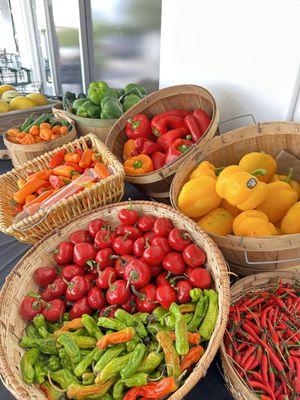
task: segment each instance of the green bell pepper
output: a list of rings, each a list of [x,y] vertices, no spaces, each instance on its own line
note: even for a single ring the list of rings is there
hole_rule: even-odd
[[[125,86],[125,93],[128,94],[134,94],[138,96],[141,98],[147,95],[147,90],[141,85],[134,83],[130,83]]]
[[[115,119],[120,118],[123,113],[123,107],[120,101],[116,99],[109,99],[111,100],[107,100],[104,104],[101,113],[101,119]]]
[[[79,116],[87,118],[100,118],[101,109],[99,105],[94,104],[92,101],[88,100],[83,105],[79,107],[76,114]]]
[[[141,99],[138,95],[134,94],[128,94],[130,95],[126,96],[123,102],[123,104],[124,112],[125,112],[130,109],[133,105],[137,104]]]

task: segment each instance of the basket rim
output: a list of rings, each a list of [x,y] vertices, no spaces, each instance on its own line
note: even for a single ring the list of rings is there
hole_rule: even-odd
[[[9,176],[15,179],[19,171],[29,168],[37,158],[44,159],[46,155],[53,155],[62,149],[66,148],[68,144],[86,143],[89,141],[95,141],[101,148],[100,152],[104,150],[108,151],[113,161],[113,166],[115,169],[115,174],[108,177],[104,180],[98,182],[90,188],[88,188],[67,198],[55,205],[51,211],[52,212],[62,207],[67,206],[75,200],[79,200],[87,195],[87,194],[92,196],[95,191],[113,181],[118,177],[124,177],[125,175],[122,164],[118,160],[105,145],[94,134],[91,133],[82,137],[43,154],[30,161],[27,162],[20,167],[15,168],[2,175],[0,178],[0,183],[2,177],[6,177]],[[10,233],[16,230],[24,230],[28,223],[35,223],[39,220],[44,218],[49,212],[43,209],[15,224],[5,225],[0,220],[0,230],[5,233]]]
[[[247,293],[256,289],[255,283],[258,284],[258,279],[261,278],[277,280],[280,280],[280,278],[286,279],[292,281],[297,280],[294,278],[299,277],[300,282],[300,270],[298,271],[277,270],[273,272],[264,272],[252,275],[250,275],[239,280],[231,286],[231,292],[240,287],[241,285],[240,295]],[[220,346],[220,352],[223,372],[225,377],[226,386],[231,393],[236,398],[234,393],[231,387],[235,388],[237,386],[232,384],[232,379],[238,382],[239,386],[241,386],[246,393],[247,391],[247,398],[243,397],[246,400],[254,400],[258,398],[253,394],[250,389],[240,377],[236,371],[232,363],[227,355],[223,338]],[[266,288],[274,286],[274,284],[269,283],[259,286],[259,290],[263,290]],[[245,289],[244,284],[248,282],[248,281],[255,285],[249,287],[249,290]],[[236,302],[240,296],[236,294],[232,294]]]
[[[300,122],[286,121],[269,121],[260,123],[248,125],[226,132],[213,138],[200,149],[197,149],[194,154],[196,154],[199,150],[199,154],[204,153],[207,148],[216,142],[223,141],[224,147],[228,144],[221,139],[228,135],[232,136],[250,128],[253,129],[257,128],[257,132],[255,135],[261,137],[265,135],[269,136],[279,134],[277,133],[292,135],[298,135],[298,133],[292,132],[281,132],[280,128],[282,124],[284,126],[292,125],[297,126],[300,134]],[[249,243],[262,243],[266,244],[275,238],[278,240],[283,241],[288,240],[293,242],[295,246],[300,246],[300,233],[290,234],[272,236],[252,237],[248,237],[232,235],[223,235],[209,234],[218,244],[220,240],[230,239],[246,249]],[[177,199],[175,199],[174,189],[179,172],[179,169],[175,174],[170,186],[170,201],[172,206],[179,211],[177,203]],[[262,128],[273,124],[278,125],[278,132],[261,132]],[[190,161],[187,158],[180,167],[180,170],[185,168],[185,165]],[[255,250],[251,250],[253,253]]]
[[[126,178],[137,180],[143,180],[145,177],[149,179],[149,178],[153,177],[153,180],[156,181],[155,176],[156,174],[160,175],[163,170],[169,171],[175,164],[177,162],[185,155],[188,159],[197,150],[197,146],[202,143],[201,142],[207,135],[213,124],[217,121],[217,126],[219,123],[219,111],[215,99],[210,91],[202,86],[193,84],[183,84],[179,85],[174,85],[159,89],[151,93],[142,99],[136,104],[128,110],[118,119],[112,127],[108,135],[105,143],[107,143],[112,132],[114,128],[118,128],[119,132],[114,136],[119,136],[122,130],[118,126],[119,122],[123,120],[127,120],[126,116],[135,110],[135,106],[144,102],[145,109],[148,105],[148,102],[155,98],[159,94],[163,94],[171,90],[179,90],[178,93],[163,97],[164,100],[168,97],[179,96],[185,93],[186,88],[194,88],[206,92],[212,103],[213,107],[211,121],[204,134],[198,141],[191,146],[191,149],[177,159],[159,169],[146,174],[141,174],[137,175],[131,174],[125,174]],[[182,89],[182,92],[179,91]],[[161,99],[156,100],[160,101]]]
[[[20,115],[23,113],[30,112],[41,111],[45,110],[50,107],[52,107],[56,105],[61,104],[61,101],[57,100],[49,100],[48,104],[37,106],[26,109],[16,110],[12,110],[4,113],[0,113],[2,118],[11,116],[12,117],[16,115]]]
[[[116,203],[94,209],[83,214],[78,218],[65,223],[46,235],[39,241],[30,248],[14,267],[6,278],[3,286],[0,291],[0,311],[4,306],[4,302],[5,292],[10,290],[10,285],[14,278],[27,260],[37,249],[41,245],[55,235],[60,235],[61,231],[76,220],[80,223],[86,216],[93,214],[96,216],[101,211],[122,207],[122,208],[132,204],[143,207],[153,205],[159,209],[164,209],[170,212],[175,219],[177,215],[182,221],[186,221],[187,225],[193,226],[214,251],[219,263],[217,263],[219,270],[216,276],[216,280],[222,288],[222,295],[219,300],[222,307],[219,311],[218,319],[219,323],[215,328],[205,353],[186,380],[184,384],[167,399],[173,400],[184,397],[206,373],[207,369],[202,365],[204,360],[209,367],[215,356],[222,341],[223,335],[225,331],[229,311],[230,299],[230,287],[229,276],[226,262],[221,252],[211,238],[190,219],[168,205],[151,201],[138,200],[136,201],[129,201]],[[2,341],[2,337],[0,335],[0,367],[2,378],[6,387],[16,395],[15,388],[19,386],[15,376],[11,373],[7,373],[7,371],[11,372]]]
[[[79,122],[81,120],[95,122],[103,121],[107,121],[107,123],[111,123],[113,121],[117,121],[117,119],[106,119],[94,118],[90,118],[79,116],[76,114],[75,114],[68,110],[63,110],[62,108],[61,112],[62,111],[70,118],[72,118],[75,122],[77,118]]]

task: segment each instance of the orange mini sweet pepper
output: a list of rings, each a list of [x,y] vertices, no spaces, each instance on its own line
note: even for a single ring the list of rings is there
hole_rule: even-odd
[[[93,151],[90,149],[85,149],[83,153],[79,162],[79,166],[84,169],[90,167],[92,163],[92,161]]]

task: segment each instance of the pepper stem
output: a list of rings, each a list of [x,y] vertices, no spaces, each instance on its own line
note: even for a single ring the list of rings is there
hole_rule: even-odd
[[[139,292],[138,292],[134,286],[135,285],[131,285],[131,289],[134,294],[139,298],[142,300],[145,300],[146,296]]]
[[[249,174],[256,176],[259,175],[265,175],[267,174],[267,170],[265,169],[257,169],[253,171]]]
[[[216,176],[219,176],[221,172],[226,168],[224,167],[216,167],[214,171]]]
[[[289,184],[290,184],[291,181],[294,173],[294,168],[289,168],[289,171],[287,176],[283,181]]]

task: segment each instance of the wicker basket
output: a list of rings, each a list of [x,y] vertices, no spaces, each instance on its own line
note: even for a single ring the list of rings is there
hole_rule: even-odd
[[[59,231],[48,235],[27,252],[7,278],[0,294],[0,321],[2,328],[0,332],[0,369],[4,383],[17,399],[24,400],[40,400],[45,398],[36,387],[24,384],[21,378],[19,363],[23,351],[18,345],[18,340],[22,335],[25,324],[18,315],[18,306],[24,295],[35,286],[32,273],[38,266],[51,264],[52,258],[51,253],[61,241],[66,239],[73,231],[79,228],[85,228],[91,220],[97,217],[109,219],[111,226],[116,226],[118,222],[117,215],[122,208],[128,206],[129,202],[125,202],[100,208],[84,215],[59,229]],[[220,310],[216,326],[208,345],[207,349],[190,376],[186,380],[183,386],[178,389],[169,399],[175,400],[182,399],[206,373],[218,349],[224,333],[227,321],[230,299],[228,274],[225,261],[218,248],[206,234],[198,229],[195,223],[175,210],[165,205],[152,202],[138,201],[133,203],[136,210],[159,217],[164,216],[172,219],[177,227],[187,229],[195,242],[199,243],[207,253],[207,265],[212,275],[219,298],[219,306]]]
[[[30,145],[25,145],[13,143],[7,139],[6,133],[4,133],[3,139],[14,167],[19,167],[28,162],[41,155],[76,139],[76,130],[74,122],[69,118],[67,116],[57,115],[57,119],[62,119],[66,120],[70,123],[72,128],[66,135],[62,136],[50,141],[37,143]]]
[[[32,108],[21,110],[12,111],[0,114],[0,134],[14,126],[20,126],[24,121],[28,117],[32,114],[35,119],[43,113],[51,113],[52,107],[56,107],[61,103],[57,101],[49,101],[48,105],[38,106]]]
[[[35,243],[56,227],[75,218],[78,218],[83,212],[112,203],[118,202],[124,194],[124,172],[123,167],[114,156],[96,136],[90,134],[43,155],[24,165],[5,174],[0,176],[0,229],[2,232],[15,237],[22,242],[31,243]],[[13,226],[13,206],[11,202],[13,194],[17,189],[17,182],[18,178],[26,178],[28,170],[33,171],[38,171],[46,168],[52,156],[58,151],[63,148],[71,150],[78,148],[84,149],[91,145],[102,155],[103,161],[114,168],[115,174],[110,176],[106,179],[98,182],[93,186],[65,199],[59,203],[49,212],[43,209]]]
[[[276,156],[283,148],[300,159],[300,124],[285,122],[271,122],[242,127],[215,138],[202,149],[189,158],[176,174],[171,186],[170,195],[172,205],[177,209],[177,201],[180,191],[193,169],[203,160],[207,160],[218,166],[224,166],[238,163],[242,156],[253,151],[264,151]],[[222,251],[225,257],[231,266],[231,270],[243,276],[258,272],[273,271],[277,269],[292,269],[300,265],[300,234],[253,238],[248,237],[211,235]]]
[[[231,299],[233,303],[250,291],[257,290],[264,290],[277,286],[280,280],[284,283],[292,283],[296,281],[300,282],[300,271],[296,272],[280,271],[269,273],[262,273],[246,277],[238,281],[231,288]],[[222,341],[221,348],[221,357],[225,382],[234,399],[239,400],[258,400],[258,398],[248,387],[240,377],[226,353],[224,344]]]
[[[197,108],[201,108],[209,114],[211,118],[211,122],[205,134],[193,147],[193,148],[178,159],[160,169],[150,173],[137,176],[133,175],[126,175],[126,180],[136,185],[139,189],[143,191],[150,197],[158,201],[169,202],[169,191],[171,182],[175,173],[185,160],[192,155],[192,152],[215,135],[218,129],[219,117],[219,113],[213,96],[204,88],[194,85],[178,85],[159,90],[151,94],[132,107],[118,120],[109,133],[106,143],[107,147],[117,156],[120,161],[123,161],[123,147],[126,140],[126,137],[123,131],[128,119],[132,118],[139,113],[144,113],[151,117],[159,113],[175,109],[179,109],[192,110]]]

